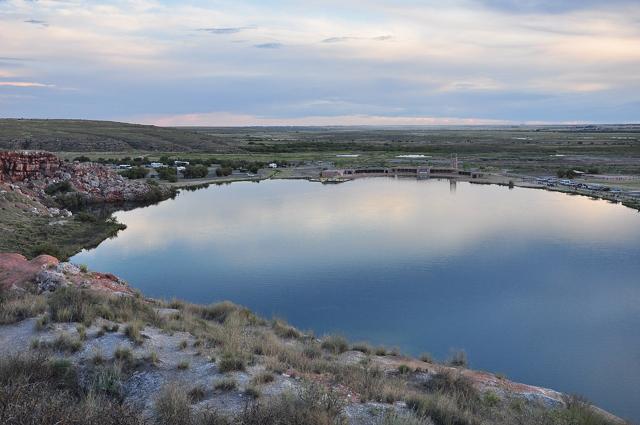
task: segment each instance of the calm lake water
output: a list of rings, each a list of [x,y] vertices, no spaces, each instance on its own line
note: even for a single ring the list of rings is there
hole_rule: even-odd
[[[428,352],[444,360],[454,348],[467,351],[471,367],[502,373],[514,380],[580,394],[619,415],[640,421],[640,214],[622,206],[581,197],[528,189],[483,186],[438,180],[363,179],[338,185],[324,185],[302,181],[266,181],[259,183],[237,183],[184,193],[162,204],[115,214],[128,228],[117,237],[72,258],[74,262],[119,275],[151,297],[179,297],[201,304],[230,299],[267,317],[278,316],[303,329],[312,329],[319,335],[336,331],[352,339],[398,347],[412,354]]]

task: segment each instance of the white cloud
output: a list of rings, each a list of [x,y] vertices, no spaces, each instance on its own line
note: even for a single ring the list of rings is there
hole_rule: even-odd
[[[302,120],[294,109],[283,107],[330,97],[337,91],[351,109],[339,104],[331,114],[328,104],[317,105],[306,120],[324,121],[324,115],[342,116],[341,122],[363,122],[392,109],[406,117],[382,120],[432,120],[431,116],[450,115],[476,121],[478,106],[489,120],[544,120],[555,110],[547,104],[533,106],[514,115],[512,100],[528,96],[568,96],[583,93],[594,97],[573,101],[568,97],[559,120],[590,119],[568,111],[600,108],[604,105],[638,116],[633,107],[640,95],[640,83],[635,76],[640,66],[640,6],[631,2],[617,2],[603,9],[592,2],[583,7],[567,7],[559,10],[548,7],[504,7],[504,2],[461,0],[450,2],[370,1],[311,1],[281,9],[254,2],[230,1],[165,3],[161,1],[119,0],[101,4],[76,1],[50,1],[28,2],[11,0],[0,3],[0,56],[33,58],[15,70],[3,66],[0,77],[48,82],[57,86],[77,86],[93,94],[98,118],[113,118],[115,113],[105,106],[100,109],[100,100],[119,97],[119,105],[138,105],[124,115],[133,116],[148,114],[189,117],[191,111],[217,111],[264,120],[289,119]],[[40,96],[38,105],[25,105],[25,111],[60,112],[60,103]],[[277,118],[258,118],[276,113],[257,113],[263,108],[279,109]],[[269,89],[288,80],[290,88],[283,86],[277,94]],[[139,100],[154,92],[156,101],[145,104]],[[372,105],[360,110],[358,105]]]

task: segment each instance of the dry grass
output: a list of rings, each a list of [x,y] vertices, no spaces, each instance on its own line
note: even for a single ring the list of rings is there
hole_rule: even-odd
[[[329,335],[324,338],[322,342],[322,348],[329,351],[334,354],[341,354],[349,349],[349,345],[347,340],[343,336],[337,335]]]
[[[33,312],[40,315],[48,304],[50,320],[82,323],[76,327],[79,339],[64,335],[49,343],[35,341],[34,347],[69,352],[81,348],[88,324],[99,317],[115,324],[102,326],[103,333],[118,331],[116,322],[128,323],[124,333],[132,342],[142,342],[141,329],[148,325],[156,326],[169,333],[178,331],[190,333],[195,339],[199,353],[217,361],[218,370],[222,373],[245,370],[248,365],[263,364],[267,370],[254,376],[244,392],[254,400],[238,418],[227,419],[211,411],[191,412],[190,404],[201,400],[207,393],[203,388],[187,390],[171,386],[166,387],[156,402],[156,416],[160,423],[232,425],[251,425],[261,423],[276,423],[281,425],[342,423],[341,405],[334,395],[313,388],[305,390],[300,397],[284,396],[275,400],[269,398],[261,399],[258,386],[274,381],[274,373],[292,373],[304,377],[309,374],[321,375],[333,385],[340,384],[359,396],[360,400],[388,403],[405,400],[414,414],[404,416],[388,415],[381,419],[383,425],[420,425],[432,423],[439,425],[509,424],[534,425],[610,425],[607,421],[592,410],[586,402],[574,398],[567,402],[568,408],[548,411],[524,402],[506,401],[492,393],[481,394],[457,371],[436,374],[422,385],[412,381],[412,369],[404,364],[386,373],[374,366],[371,356],[397,354],[394,350],[374,348],[364,342],[350,346],[345,337],[327,336],[320,342],[307,337],[282,321],[265,322],[243,308],[227,302],[208,306],[197,306],[175,301],[170,304],[180,311],[161,319],[154,311],[154,307],[164,305],[134,297],[116,298],[67,287],[51,295],[47,302],[34,298],[27,302],[27,298],[3,299],[2,303],[13,302],[16,307],[2,317],[11,318],[27,316]],[[117,403],[122,397],[122,370],[129,371],[134,359],[130,349],[119,348],[114,354],[115,362],[111,363],[100,354],[95,354],[88,374],[93,382],[91,391],[100,401],[74,394],[81,403]],[[336,357],[350,348],[366,354],[365,360],[357,364],[344,364]],[[230,391],[238,388],[234,380],[226,379],[215,385],[216,390]],[[460,367],[466,365],[465,353],[455,353],[450,362]],[[145,358],[153,364],[158,362],[157,353],[152,353]],[[187,369],[191,365],[185,360],[177,365],[178,369]],[[61,362],[53,369],[63,371],[70,367]],[[189,346],[186,338],[178,345],[182,350]],[[430,356],[423,356],[424,361],[433,362]],[[46,318],[40,328],[49,326]]]
[[[156,418],[159,424],[184,425],[191,425],[193,420],[191,408],[191,401],[186,390],[178,385],[172,384],[164,387],[156,400],[154,407]]]
[[[34,316],[44,313],[47,306],[45,297],[28,293],[22,293],[8,292],[0,295],[0,325],[15,323]]]
[[[124,332],[131,342],[137,345],[142,345],[144,341],[144,336],[143,338],[142,331],[145,325],[141,321],[135,320],[127,325]]]
[[[235,390],[237,387],[237,383],[235,380],[231,379],[223,379],[219,381],[217,381],[214,385],[214,389],[219,391],[223,391],[226,392]]]
[[[13,357],[0,359],[0,419],[0,423],[10,425],[34,424],[43,425],[76,424],[109,425],[142,425],[145,420],[134,410],[122,405],[108,396],[101,393],[81,391],[75,370],[68,361],[49,361],[43,354],[29,357]]]
[[[257,384],[265,384],[273,382],[275,379],[274,375],[271,373],[266,371],[260,373],[253,377],[252,382],[252,383]]]

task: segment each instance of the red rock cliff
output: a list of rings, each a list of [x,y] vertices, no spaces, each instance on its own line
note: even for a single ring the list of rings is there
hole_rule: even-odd
[[[53,177],[58,170],[60,169],[62,162],[58,157],[53,154],[45,152],[0,152],[0,182],[21,182],[27,179],[41,179],[47,177]]]

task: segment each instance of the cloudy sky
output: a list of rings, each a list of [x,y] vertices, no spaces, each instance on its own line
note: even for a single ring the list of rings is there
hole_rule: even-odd
[[[286,0],[160,1],[0,0],[0,117],[73,118],[103,119],[171,125],[299,125],[358,124],[382,125],[589,122],[640,122],[640,0],[324,0],[292,1]]]

